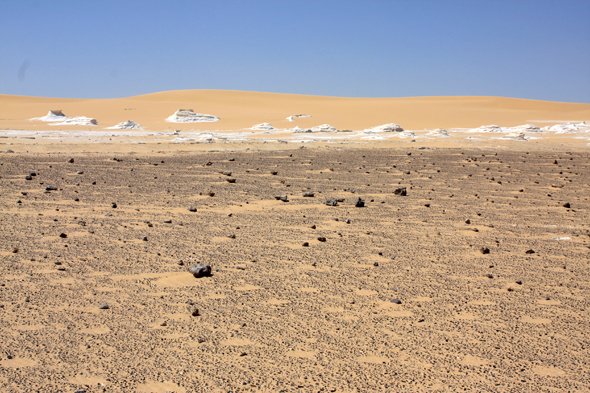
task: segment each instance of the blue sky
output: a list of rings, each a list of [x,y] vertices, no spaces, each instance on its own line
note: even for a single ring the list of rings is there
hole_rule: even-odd
[[[486,95],[590,103],[590,1],[586,0],[498,0],[330,1],[326,0],[254,1],[149,1],[83,1],[0,0],[0,94],[87,98],[115,98],[176,89],[221,89],[354,97],[388,97],[462,95]]]

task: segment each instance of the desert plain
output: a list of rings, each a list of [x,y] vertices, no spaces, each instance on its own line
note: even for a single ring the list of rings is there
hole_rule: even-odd
[[[210,91],[183,91],[112,100],[85,100],[0,96],[0,392],[448,392],[590,392],[590,262],[590,105],[483,97],[440,97],[401,99],[352,99]],[[58,109],[68,115],[96,117],[98,126],[52,125],[30,119]],[[221,118],[211,123],[169,123],[164,120],[182,107]],[[511,126],[535,124],[539,129],[509,138]],[[379,132],[370,128],[391,122],[403,125],[404,132]],[[110,130],[106,128],[132,118],[142,129]],[[197,278],[187,270],[200,264],[212,266],[211,274]],[[257,123],[272,123],[274,130],[250,130]],[[310,128],[327,123],[335,128],[325,133]],[[449,135],[430,133],[436,128],[445,128]],[[309,114],[307,118],[286,119],[296,114]],[[494,124],[496,129],[477,127]]]

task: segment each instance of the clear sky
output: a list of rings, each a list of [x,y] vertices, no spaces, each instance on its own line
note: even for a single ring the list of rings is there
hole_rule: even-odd
[[[93,0],[62,1],[0,0],[0,94],[87,98],[114,98],[176,89],[222,89],[355,97],[395,97],[449,95],[486,95],[590,103],[590,0],[584,0],[382,0],[335,1],[323,0],[155,1]]]

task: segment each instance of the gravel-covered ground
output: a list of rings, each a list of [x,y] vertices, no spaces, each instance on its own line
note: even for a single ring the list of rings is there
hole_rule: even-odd
[[[97,155],[93,154],[0,154],[0,392],[213,392],[283,391],[288,392],[383,392],[454,391],[543,392],[590,391],[590,153],[504,150],[432,149],[301,149],[288,151]],[[195,278],[186,270],[198,264],[212,265],[212,276]],[[343,200],[333,207],[323,203],[333,198]],[[365,207],[354,207],[357,197],[365,201]],[[405,186],[406,197],[394,192]],[[274,198],[285,195],[288,203]]]

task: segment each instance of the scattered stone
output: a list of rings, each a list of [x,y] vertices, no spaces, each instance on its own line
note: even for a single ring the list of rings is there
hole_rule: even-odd
[[[57,269],[59,271],[64,271],[66,270],[64,266],[58,266]]]
[[[183,260],[179,260],[178,262],[177,260],[177,264],[181,266],[185,265],[184,264],[184,261]]]
[[[402,304],[402,301],[399,299],[392,299],[391,302],[395,304]]]
[[[235,161],[235,158],[229,158],[228,161]]]
[[[288,198],[287,195],[277,195],[273,197],[277,200],[280,200],[284,202],[288,202]]]
[[[277,175],[278,173],[278,172],[274,170],[270,172],[272,175]]]
[[[196,278],[204,277],[207,276],[211,276],[211,266],[207,265],[202,265],[200,264],[188,269],[191,274]]]
[[[534,250],[530,249],[526,251],[525,250],[525,254],[534,254],[535,252]]]
[[[53,186],[48,186],[44,189],[47,191],[54,191],[58,190],[58,188]]]
[[[215,194],[214,192],[210,192],[209,191],[208,196],[212,197],[216,195]]]
[[[491,274],[487,274],[484,276],[490,279],[492,279],[495,277]]]
[[[569,210],[570,206],[570,203],[566,203],[562,205],[564,208],[568,208]]]
[[[25,176],[25,180],[30,180],[28,181],[32,180],[32,177],[30,175],[26,175],[28,176]]]
[[[365,205],[365,201],[359,197],[355,200],[355,207],[364,207]]]
[[[348,224],[352,223],[351,222],[351,220],[349,219],[345,219],[345,223]]]
[[[230,171],[223,171],[222,174],[226,176],[231,176],[232,174],[232,172]]]
[[[227,235],[228,238],[235,239],[236,238],[235,234],[231,234]]]
[[[200,316],[200,313],[198,308],[193,308],[191,312],[191,315],[194,316]]]
[[[191,212],[197,212],[197,208],[193,207],[189,207],[188,210]]]
[[[481,253],[484,254],[489,254],[490,252],[489,248],[487,247],[482,247],[480,250]]]
[[[141,239],[144,241],[148,241],[148,240],[147,236],[145,236]]]
[[[315,196],[314,192],[304,192],[303,195],[303,197],[313,197]]]
[[[309,227],[312,229],[316,229],[316,225],[315,224]]]
[[[236,181],[236,179],[234,178],[228,178],[225,180],[229,183],[235,183]]]
[[[67,234],[63,233],[62,233],[58,236],[61,238],[67,238]]]
[[[227,215],[228,217],[232,217],[233,215],[233,213],[228,213]]]
[[[308,247],[309,245],[309,243],[307,242],[303,242],[302,245],[304,247]]]
[[[430,207],[430,203],[428,203],[424,204],[425,207],[429,208]]]
[[[163,221],[164,223],[171,224],[172,222],[172,220],[171,219],[167,219]]]
[[[520,280],[516,280],[515,283],[519,285],[522,285],[522,281]]]
[[[379,263],[375,261],[373,264],[373,266],[378,267],[379,265]]]
[[[113,202],[111,205],[112,208],[117,208],[117,204]]]
[[[100,304],[99,309],[108,309],[110,308],[108,304],[106,303],[105,303],[101,305]]]
[[[80,174],[84,174],[84,171],[80,171],[82,170],[78,171],[77,170],[77,174],[82,175]]]
[[[321,237],[321,236],[316,239],[321,242],[326,242],[326,238],[325,237]]]
[[[332,198],[324,202],[325,205],[330,206],[338,206],[338,200],[334,198]]]
[[[80,198],[76,197],[75,196],[74,201],[78,202],[80,200],[78,199]]]
[[[465,224],[469,224],[467,225],[471,224],[471,223],[470,219],[466,219],[464,220]]]
[[[72,158],[70,158],[66,161],[69,163],[74,163],[74,159]]]
[[[402,187],[400,188],[396,188],[398,189],[394,190],[394,195],[405,196],[407,195],[407,191],[406,187]]]
[[[247,356],[247,353],[246,352],[243,352],[239,355],[242,356],[240,357]]]
[[[167,326],[167,322],[165,321],[164,321],[159,325],[163,327]]]
[[[19,248],[16,247],[12,249],[12,253],[18,253],[19,252]]]

